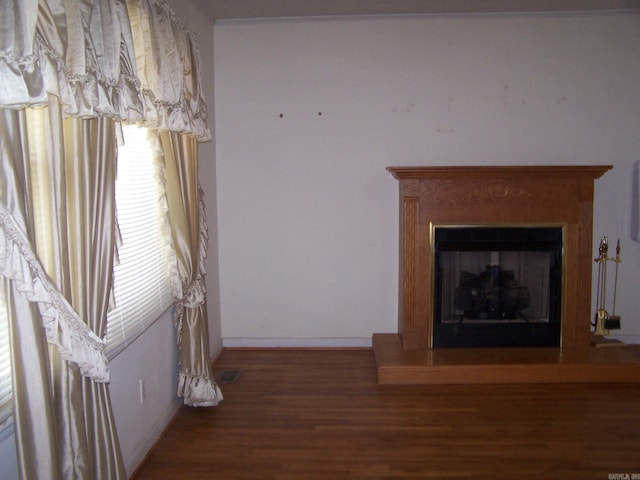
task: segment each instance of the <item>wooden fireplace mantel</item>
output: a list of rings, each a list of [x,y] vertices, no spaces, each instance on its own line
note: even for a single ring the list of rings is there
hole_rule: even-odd
[[[441,178],[470,177],[479,176],[484,177],[495,175],[551,177],[573,177],[577,175],[594,180],[601,177],[607,171],[612,169],[612,165],[594,165],[574,166],[570,165],[548,166],[537,166],[524,165],[520,166],[428,166],[390,167],[386,168],[397,180],[412,179]]]
[[[594,251],[592,253],[592,228],[594,181],[613,167],[607,165],[590,166],[525,166],[389,167],[388,171],[400,182],[400,266],[398,331],[404,349],[430,348],[433,319],[433,254],[429,235],[433,225],[556,225],[564,228],[564,235],[561,343],[562,348],[587,347],[590,343],[591,280]]]

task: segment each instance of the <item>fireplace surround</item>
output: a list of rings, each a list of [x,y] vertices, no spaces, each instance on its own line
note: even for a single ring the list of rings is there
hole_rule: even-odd
[[[591,281],[593,268],[592,217],[594,182],[608,170],[611,166],[522,166],[518,167],[392,167],[388,169],[400,182],[400,265],[398,333],[374,333],[372,340],[378,383],[382,385],[402,385],[548,383],[640,383],[640,346],[611,344],[607,349],[591,343],[590,313]],[[514,346],[502,348],[433,348],[435,261],[433,231],[439,226],[498,228],[558,228],[562,231],[561,276],[559,311],[560,338],[557,346],[538,348]],[[533,281],[517,272],[512,259],[499,257],[512,255],[509,244],[490,249],[488,263],[469,273],[480,276],[479,270],[490,271],[498,279],[502,270],[513,271],[518,285],[532,286]],[[481,316],[498,317],[492,310],[474,309],[463,300],[458,306],[471,309],[470,316],[481,322]],[[526,296],[502,310],[508,317],[519,310],[525,311]],[[546,313],[538,309],[543,321]],[[508,273],[506,283],[513,284]]]
[[[592,218],[594,181],[612,167],[597,165],[593,166],[505,166],[443,167],[389,167],[388,171],[400,182],[400,268],[398,330],[403,349],[431,349],[440,346],[434,340],[436,285],[434,230],[439,226],[459,227],[532,228],[558,228],[562,233],[561,258],[558,315],[559,338],[556,345],[561,348],[585,347],[590,345],[590,335],[592,256]]]

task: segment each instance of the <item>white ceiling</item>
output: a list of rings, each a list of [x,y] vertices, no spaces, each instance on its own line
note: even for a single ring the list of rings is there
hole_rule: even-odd
[[[640,0],[194,0],[203,13],[213,20],[297,17],[363,15],[427,14],[494,13],[559,12],[640,9]]]

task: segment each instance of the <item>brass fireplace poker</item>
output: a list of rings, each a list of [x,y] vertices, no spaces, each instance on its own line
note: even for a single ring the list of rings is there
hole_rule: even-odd
[[[593,326],[595,327],[595,335],[600,336],[605,336],[609,334],[609,330],[620,329],[621,327],[620,316],[615,315],[618,277],[618,267],[621,262],[620,255],[620,241],[618,238],[616,249],[616,257],[608,257],[608,238],[605,236],[600,243],[598,256],[594,261],[598,264],[597,287],[597,309]],[[605,308],[606,302],[607,264],[610,260],[615,263],[615,271],[613,301],[613,309],[610,315]]]

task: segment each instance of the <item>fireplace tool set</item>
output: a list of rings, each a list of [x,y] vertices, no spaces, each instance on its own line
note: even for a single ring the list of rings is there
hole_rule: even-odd
[[[596,336],[604,336],[609,334],[609,330],[620,329],[621,327],[620,316],[615,314],[618,277],[618,267],[621,262],[620,255],[620,240],[618,239],[615,257],[609,257],[608,252],[609,248],[608,239],[606,236],[601,240],[598,252],[599,256],[593,260],[598,264],[597,285],[597,307],[594,324]],[[613,301],[611,314],[605,309],[606,303],[607,262],[615,262],[615,267],[614,282]]]

